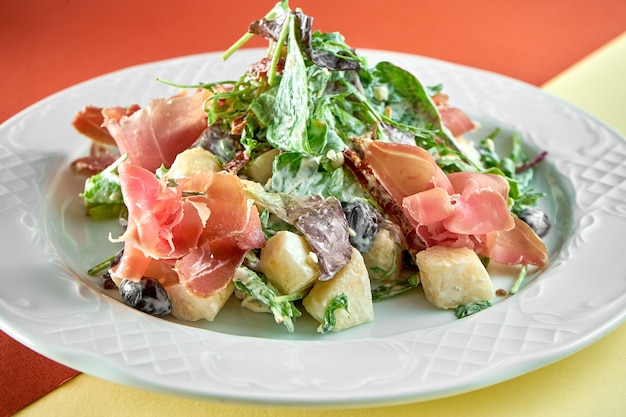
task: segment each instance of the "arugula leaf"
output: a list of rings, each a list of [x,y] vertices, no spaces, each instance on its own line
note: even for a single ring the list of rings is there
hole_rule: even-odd
[[[506,178],[509,184],[509,204],[511,212],[517,215],[526,210],[535,206],[539,198],[544,197],[544,193],[536,192],[532,187],[532,182],[534,173],[533,169],[527,167],[529,159],[523,148],[521,136],[515,131],[511,137],[511,151],[507,156],[502,157],[497,153],[494,141],[499,132],[498,128],[492,133],[481,140],[478,146],[482,162],[487,169],[486,172],[495,174],[502,175]],[[518,167],[525,167],[526,169],[520,171]]]
[[[290,11],[288,0],[281,0],[267,13],[262,21],[256,21],[251,23],[249,30],[236,41],[232,46],[228,48],[222,56],[222,60],[226,60],[235,52],[246,44],[256,34],[266,37],[270,39],[275,35],[275,29],[266,29],[268,30],[261,29],[255,30],[255,26],[259,26],[268,25],[268,21],[280,19],[281,16]],[[264,34],[257,33],[264,30]]]
[[[384,283],[372,289],[372,301],[375,302],[390,298],[401,294],[420,285],[420,277],[418,272],[405,279]]]
[[[91,276],[96,276],[104,271],[108,270],[112,265],[114,261],[118,256],[119,258],[119,254],[117,254],[109,257],[100,262],[89,269],[88,268],[87,274]]]
[[[326,333],[331,331],[336,325],[336,319],[335,312],[340,309],[342,309],[349,313],[348,306],[348,298],[346,294],[342,293],[333,298],[329,304],[325,312],[324,317],[324,321],[318,328],[319,333]]]
[[[455,310],[456,317],[460,319],[476,313],[485,309],[492,306],[491,301],[481,301],[473,303],[469,303],[458,306]]]
[[[302,294],[290,295],[282,295],[265,283],[261,277],[255,272],[248,268],[242,266],[237,269],[233,278],[234,283],[236,288],[244,293],[257,299],[269,307],[275,319],[276,323],[285,325],[289,333],[294,333],[294,319],[301,316],[302,313],[294,306],[293,301],[302,298]]]
[[[100,220],[117,217],[122,211],[125,206],[124,203],[117,167],[128,158],[128,154],[124,154],[101,172],[90,177],[85,182],[84,191],[78,195],[83,198],[88,215],[96,220]]]

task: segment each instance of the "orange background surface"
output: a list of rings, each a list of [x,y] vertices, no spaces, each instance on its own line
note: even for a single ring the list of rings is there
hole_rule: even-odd
[[[1,0],[0,8],[0,122],[53,93],[96,76],[133,65],[190,54],[224,50],[246,31],[248,23],[266,13],[274,5],[273,1],[244,0],[240,2],[207,0],[150,1],[146,0]],[[381,2],[358,0],[292,0],[290,4],[315,17],[314,29],[342,32],[352,47],[391,50],[427,56],[501,73],[540,86],[626,30],[626,0],[525,0],[519,1],[469,0],[440,0],[436,1],[388,0]],[[0,401],[30,401],[65,379],[75,373],[20,346],[0,331]],[[9,393],[20,398],[7,398],[4,393],[7,384],[19,384]],[[17,360],[25,365],[9,369],[6,364]],[[265,46],[264,40],[253,40],[247,46]],[[48,378],[52,371],[56,379]]]
[[[122,0],[95,1],[78,0],[3,0],[0,7],[0,121],[54,92],[95,76],[132,65],[179,56],[225,49],[246,31],[249,22],[265,14],[274,5],[273,1],[252,1],[179,0],[173,1]],[[608,41],[626,30],[626,0],[531,0],[515,1],[481,0],[393,0],[375,1],[353,0],[291,0],[291,8],[300,7],[308,14],[314,16],[313,29],[342,32],[350,46],[398,51],[428,56],[497,72],[540,85]],[[266,42],[256,39],[249,46],[264,46]]]

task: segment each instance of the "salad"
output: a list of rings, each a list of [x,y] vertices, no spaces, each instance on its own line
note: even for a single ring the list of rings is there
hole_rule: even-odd
[[[124,232],[108,237],[124,247],[87,272],[103,277],[104,288],[118,289],[124,303],[155,316],[171,315],[182,320],[214,320],[228,299],[236,298],[242,307],[267,315],[293,333],[298,316],[309,314],[319,323],[318,332],[339,331],[374,320],[374,303],[419,288],[435,308],[453,310],[459,318],[489,307],[496,297],[515,294],[530,268],[545,267],[549,255],[541,238],[551,228],[548,217],[535,207],[542,194],[532,189],[533,167],[545,157],[545,152],[531,158],[525,154],[519,134],[506,137],[496,130],[475,144],[462,136],[478,127],[462,109],[451,106],[443,85],[425,86],[412,74],[387,61],[372,66],[337,34],[312,30],[312,18],[299,9],[292,10],[286,0],[276,4],[264,17],[251,23],[245,35],[223,54],[226,59],[255,35],[268,39],[268,54],[233,80],[185,85],[159,80],[180,88],[180,95],[153,99],[145,106],[84,107],[72,120],[73,127],[92,140],[90,154],[71,163],[74,170],[87,179],[80,195],[93,222],[118,217]],[[509,291],[494,290],[487,269],[488,263],[514,265],[518,272]],[[497,141],[510,141],[511,153],[500,156],[495,150]]]

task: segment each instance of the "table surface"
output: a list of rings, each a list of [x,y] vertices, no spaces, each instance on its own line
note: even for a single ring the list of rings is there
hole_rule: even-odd
[[[504,74],[541,87],[592,113],[626,135],[626,117],[616,107],[626,108],[626,84],[620,75],[626,73],[626,3],[622,0],[567,0],[511,2],[493,0],[420,2],[405,0],[389,0],[382,6],[355,0],[291,1],[291,7],[300,7],[315,18],[314,29],[341,32],[353,47],[399,51],[432,57]],[[23,0],[0,3],[0,108],[0,123],[54,92],[111,71],[156,60],[225,49],[246,30],[248,23],[264,14],[274,3],[246,0],[237,3],[235,11],[228,3],[194,0],[179,0],[175,2],[121,1],[95,2],[72,0]],[[402,406],[344,410],[266,409],[184,399],[129,388],[82,374],[47,360],[1,333],[0,365],[1,373],[0,398],[33,390],[48,378],[40,370],[52,366],[59,380],[72,379],[22,410],[19,415],[139,415],[158,414],[205,415],[353,415],[426,415],[524,415],[613,416],[624,415],[626,383],[626,325],[622,325],[600,341],[554,364],[494,386],[458,396]],[[28,367],[13,369],[16,354]],[[92,406],[104,401],[108,407],[103,411]],[[254,39],[249,46],[262,46],[265,42]],[[17,388],[5,382],[15,377]]]

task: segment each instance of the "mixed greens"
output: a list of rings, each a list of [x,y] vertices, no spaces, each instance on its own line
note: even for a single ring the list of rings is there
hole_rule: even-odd
[[[261,36],[269,41],[267,56],[249,67],[239,79],[189,85],[160,80],[179,87],[205,90],[209,93],[204,105],[209,125],[195,145],[211,152],[224,167],[233,166],[232,171],[260,183],[260,187],[245,187],[246,194],[261,210],[260,221],[267,239],[285,230],[304,236],[316,255],[321,281],[332,279],[350,260],[353,247],[364,254],[370,250],[379,231],[394,229],[382,203],[362,184],[363,180],[344,162],[346,149],[354,149],[354,138],[366,138],[379,141],[416,146],[428,150],[444,173],[473,172],[493,174],[505,178],[509,186],[508,207],[514,215],[521,216],[536,205],[542,194],[532,189],[533,168],[545,155],[532,160],[525,154],[519,134],[510,138],[511,152],[505,156],[497,154],[495,141],[505,140],[497,129],[474,146],[461,142],[445,126],[433,97],[442,93],[444,85],[425,86],[411,73],[389,62],[379,62],[372,66],[344,41],[342,34],[312,31],[312,17],[290,7],[287,0],[276,4],[265,17],[250,24],[249,29],[223,56],[227,59],[254,36]],[[266,305],[277,322],[285,325],[288,331],[294,332],[294,320],[302,314],[294,304],[306,295],[301,293],[283,295],[265,276],[254,259],[259,253],[252,254],[233,278],[235,290]],[[105,170],[89,178],[82,194],[89,215],[95,219],[114,217],[125,211],[117,169],[125,159],[124,155]],[[393,264],[387,269],[372,266],[372,272],[383,278],[372,288],[372,300],[377,301],[396,296],[420,285],[420,277],[413,261],[404,259],[404,265],[412,268],[410,274],[399,277]],[[336,323],[336,312],[353,305],[346,294],[340,293],[328,305],[319,331],[331,331]],[[456,307],[457,317],[464,317],[492,305],[488,300]],[[251,167],[271,154],[271,173],[268,177],[255,174]],[[163,166],[156,176],[167,177],[167,169]],[[526,266],[516,284],[515,292],[526,272]],[[98,265],[97,272],[107,270],[106,266]]]

